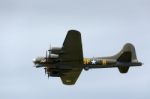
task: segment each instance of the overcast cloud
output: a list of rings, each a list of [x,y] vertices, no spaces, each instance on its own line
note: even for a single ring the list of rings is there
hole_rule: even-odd
[[[149,60],[150,52],[150,48],[149,44],[150,40],[150,0],[0,0],[0,70],[0,98],[3,99],[50,99],[77,99],[82,98],[89,99],[93,98],[94,99],[150,99],[150,64]],[[117,68],[111,69],[104,69],[90,70],[87,72],[83,71],[75,86],[67,86],[62,84],[60,78],[47,78],[43,69],[37,69],[33,67],[32,59],[38,56],[45,55],[45,51],[48,49],[50,44],[53,46],[61,46],[65,38],[67,31],[71,29],[79,30],[82,34],[84,57],[103,56],[113,55],[119,51],[125,43],[129,42],[135,44],[138,59],[145,64],[141,67],[131,68],[127,74],[121,75]]]

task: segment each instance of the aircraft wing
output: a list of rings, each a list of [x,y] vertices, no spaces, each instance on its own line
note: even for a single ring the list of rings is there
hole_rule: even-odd
[[[75,68],[77,69],[73,69],[66,73],[61,76],[61,81],[62,79],[63,84],[70,85],[76,84],[75,83],[77,80],[82,70],[82,68]]]
[[[64,41],[62,49],[63,53],[64,54],[60,54],[60,57],[59,57],[61,61],[61,64],[66,65],[75,65],[75,67],[76,67],[80,66],[81,67],[80,65],[83,64],[83,58],[82,45],[81,36],[80,32],[74,30],[70,30],[67,35],[65,41]]]
[[[81,36],[80,32],[74,30],[70,30],[72,31],[69,31],[63,44],[62,50],[63,52],[64,53],[59,55],[61,56],[59,57],[61,61],[60,64],[60,66],[67,68],[68,68],[71,70],[69,71],[63,74],[65,75],[61,76],[62,82],[65,84],[72,85],[70,84],[75,84],[75,83],[79,76],[83,68],[83,58],[82,45]]]

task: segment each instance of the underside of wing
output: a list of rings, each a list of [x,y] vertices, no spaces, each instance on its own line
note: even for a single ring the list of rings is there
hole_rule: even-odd
[[[71,85],[75,84],[75,83],[77,80],[83,68],[83,58],[82,45],[81,36],[80,32],[79,32],[75,30],[71,30],[69,31],[68,32],[66,38],[63,44],[63,47],[62,48],[63,54],[60,55],[60,59],[61,61],[59,65],[64,68],[68,68],[71,69],[67,72],[62,74],[64,75],[61,76],[61,79],[64,84]]]
[[[83,58],[82,45],[81,36],[80,32],[79,32],[75,30],[72,30],[68,31],[66,38],[63,44],[62,51],[63,49],[63,54],[60,55],[61,64],[66,65],[70,65],[81,66],[79,65],[83,64]]]
[[[61,81],[62,79],[63,84],[70,85],[71,85],[75,84],[82,70],[81,68],[75,68],[73,69],[68,72],[67,72],[61,76]]]

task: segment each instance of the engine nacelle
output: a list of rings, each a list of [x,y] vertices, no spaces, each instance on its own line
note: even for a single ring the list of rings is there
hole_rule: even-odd
[[[50,74],[51,77],[60,77],[60,75],[59,71],[51,71]]]
[[[60,47],[52,47],[52,49],[50,49],[51,53],[54,54],[58,54],[62,53],[62,48]]]
[[[50,58],[58,58],[60,56],[57,54],[50,54]]]

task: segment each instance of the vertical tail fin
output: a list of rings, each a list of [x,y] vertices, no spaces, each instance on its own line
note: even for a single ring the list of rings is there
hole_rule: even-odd
[[[123,48],[119,54],[117,55],[118,57],[117,61],[122,62],[137,62],[137,58],[135,48],[132,44],[128,43],[126,44],[125,44]]]

